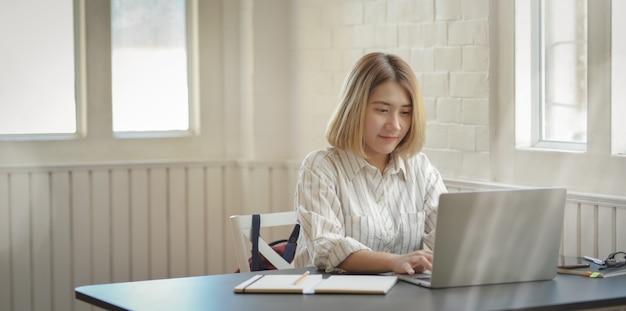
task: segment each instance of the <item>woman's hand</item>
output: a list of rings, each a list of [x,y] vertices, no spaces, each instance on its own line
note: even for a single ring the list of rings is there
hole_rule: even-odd
[[[381,273],[392,272],[400,274],[408,274],[410,275],[432,269],[432,261],[433,253],[429,250],[421,250],[406,254],[401,255],[381,252],[375,252],[367,250],[363,250],[352,253],[338,267],[350,272],[369,273]]]
[[[400,274],[407,274],[412,275],[416,273],[421,273],[427,270],[432,270],[432,265],[433,253],[429,250],[420,250],[414,252],[402,255],[397,255],[392,261],[392,272]]]

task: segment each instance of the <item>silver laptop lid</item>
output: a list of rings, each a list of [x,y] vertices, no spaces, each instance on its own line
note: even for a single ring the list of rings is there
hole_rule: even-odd
[[[564,214],[566,190],[561,188],[532,188],[450,193],[442,194],[440,198],[437,221],[432,274],[430,288],[504,283],[553,279],[556,272]]]

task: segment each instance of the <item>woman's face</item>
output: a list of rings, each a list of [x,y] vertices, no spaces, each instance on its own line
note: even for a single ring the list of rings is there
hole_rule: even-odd
[[[378,164],[387,163],[388,155],[393,151],[406,135],[411,125],[412,117],[412,106],[410,98],[405,90],[397,82],[389,81],[375,87],[369,96],[366,109],[364,127],[364,138],[365,152],[369,156],[368,163],[373,161]]]

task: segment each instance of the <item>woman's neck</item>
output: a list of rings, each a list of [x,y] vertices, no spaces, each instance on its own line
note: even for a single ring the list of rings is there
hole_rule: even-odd
[[[388,164],[390,159],[390,155],[386,155],[384,156],[367,158],[366,161],[371,165],[379,169],[379,171],[383,174],[387,165]]]

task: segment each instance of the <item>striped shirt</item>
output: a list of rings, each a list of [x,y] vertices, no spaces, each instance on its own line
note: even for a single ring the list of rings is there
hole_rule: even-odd
[[[361,250],[369,250],[399,254],[404,254],[422,249],[424,244],[432,250],[434,246],[434,229],[439,195],[447,191],[438,170],[432,165],[425,154],[421,153],[414,157],[407,159],[393,155],[383,174],[376,168],[368,163],[364,159],[344,150],[330,147],[310,153],[304,160],[300,169],[295,197],[295,210],[302,229],[299,239],[294,263],[295,267],[315,266],[331,272],[352,253]]]

